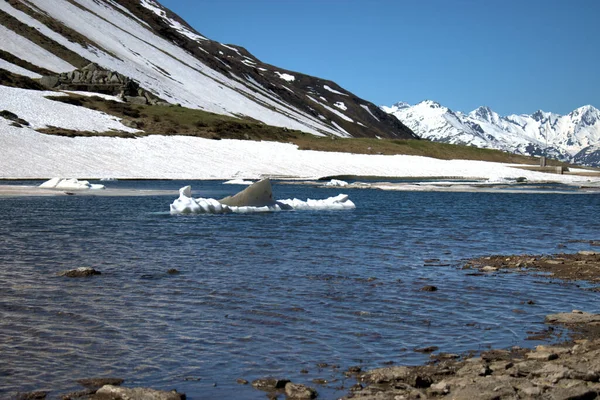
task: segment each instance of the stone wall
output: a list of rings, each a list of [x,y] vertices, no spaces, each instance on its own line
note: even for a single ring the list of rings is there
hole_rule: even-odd
[[[80,69],[55,75],[43,76],[40,81],[43,86],[50,89],[61,90],[86,91],[112,95],[121,97],[125,101],[137,104],[155,104],[163,102],[160,99],[140,87],[139,84],[128,77],[117,72],[104,69],[95,64],[94,62]]]

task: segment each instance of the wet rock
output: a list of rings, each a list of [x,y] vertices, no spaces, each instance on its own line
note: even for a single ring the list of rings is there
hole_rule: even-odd
[[[363,369],[359,366],[350,366],[347,371],[350,373],[355,374],[360,373],[362,370]]]
[[[535,351],[537,352],[531,352],[526,354],[527,359],[532,360],[548,361],[553,360],[558,358],[558,354],[551,352],[539,352]]]
[[[173,275],[179,274],[180,272],[179,270],[172,268],[167,271],[168,274]]]
[[[59,276],[72,277],[87,277],[95,275],[101,275],[101,272],[89,267],[79,267],[79,268],[71,270],[62,271],[58,274]]]
[[[175,391],[164,391],[145,388],[126,388],[110,385],[105,385],[96,392],[96,398],[101,399],[101,396],[108,396],[109,399],[114,400],[134,400],[138,399],[142,400],[185,400],[186,395]]]
[[[77,380],[77,383],[87,388],[98,389],[106,385],[120,386],[125,380],[118,378],[89,378],[87,379],[83,379]]]
[[[75,400],[84,398],[86,399],[95,394],[97,390],[97,388],[93,389],[88,389],[72,392],[61,396],[61,400]]]
[[[431,285],[426,285],[421,288],[420,291],[431,292],[437,291],[439,289],[435,286]]]
[[[410,368],[405,366],[395,366],[393,367],[379,368],[367,372],[361,376],[361,380],[366,383],[376,384],[381,383],[386,383],[391,382],[397,380],[403,380],[407,378],[411,373]]]
[[[414,350],[415,352],[426,353],[431,353],[438,350],[439,348],[436,346],[426,346],[428,347],[419,348],[415,348]]]
[[[364,387],[363,386],[362,384],[358,383],[350,387],[350,391],[353,392],[355,392],[362,391]]]
[[[260,390],[267,391],[271,391],[285,388],[285,385],[291,381],[286,379],[268,378],[260,378],[252,381],[252,386]]]
[[[16,400],[39,400],[46,399],[47,393],[48,392],[42,391],[33,391],[35,392],[20,393],[16,396]]]
[[[329,382],[325,379],[320,378],[316,378],[311,381],[314,383],[320,385],[325,385]]]
[[[581,324],[600,323],[600,314],[595,314],[573,310],[577,312],[551,314],[546,316],[545,321],[551,323],[574,324]]]
[[[317,393],[315,389],[309,387],[301,384],[296,384],[289,382],[285,385],[285,392],[289,399],[313,399],[317,397]]]
[[[600,253],[593,251],[580,251],[577,253],[581,255],[588,256],[599,255]]]
[[[246,385],[249,383],[247,380],[240,378],[239,378],[235,381],[239,384]]]

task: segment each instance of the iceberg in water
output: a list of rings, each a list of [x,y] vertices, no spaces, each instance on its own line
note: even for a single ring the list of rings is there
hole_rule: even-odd
[[[270,181],[266,179],[255,183],[237,194],[220,200],[205,198],[193,198],[191,192],[191,186],[187,186],[180,189],[180,196],[170,206],[170,214],[216,214],[235,213],[268,212],[287,210],[332,210],[355,209],[355,204],[344,194],[320,200],[309,199],[305,201],[297,199],[273,200]]]
[[[72,190],[105,189],[105,186],[100,184],[91,184],[87,181],[83,180],[79,180],[74,178],[53,178],[39,185],[40,188],[49,189],[68,190]]]

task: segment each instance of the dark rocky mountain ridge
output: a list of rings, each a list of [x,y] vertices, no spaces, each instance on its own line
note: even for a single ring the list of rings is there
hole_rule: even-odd
[[[102,37],[103,33],[79,25],[51,9],[44,1],[6,0],[0,10],[0,20],[3,26],[27,39],[78,69],[95,62],[103,69],[114,71],[136,82],[155,97],[194,108],[204,108],[204,104],[190,96],[179,101],[178,86],[190,86],[171,65],[178,61],[184,68],[212,79],[223,89],[229,91],[225,94],[231,99],[230,89],[267,110],[246,114],[247,107],[222,106],[232,115],[245,115],[266,123],[298,129],[298,121],[310,133],[351,137],[416,138],[415,134],[399,120],[381,110],[373,104],[349,92],[332,81],[284,69],[262,62],[241,46],[220,43],[207,38],[190,26],[179,16],[152,0],[101,0],[76,2],[68,0],[55,0],[56,8],[82,14],[76,16],[88,21],[100,18],[115,28],[110,35],[118,35],[120,43],[132,53],[125,58],[120,47],[114,47]],[[170,89],[161,91],[147,85],[136,76],[129,76],[128,71],[114,68],[115,63],[133,60],[132,68],[138,69],[136,62],[153,69],[151,80],[159,80]],[[41,75],[66,73],[68,71],[49,71],[48,65],[37,65],[22,54],[2,51],[0,58],[12,64]],[[151,58],[150,52],[143,54],[129,45],[128,40],[139,42],[163,53],[165,58]],[[217,92],[206,86],[204,92],[196,93],[206,102],[222,103]],[[202,65],[193,65],[194,61],[183,57],[171,48],[159,47],[165,41],[176,46]],[[262,118],[262,114],[279,113],[279,117]],[[97,60],[85,52],[103,55]],[[76,51],[74,43],[87,51]],[[102,62],[109,56],[113,65]],[[40,29],[40,23],[50,31]],[[125,29],[134,24],[134,29]]]

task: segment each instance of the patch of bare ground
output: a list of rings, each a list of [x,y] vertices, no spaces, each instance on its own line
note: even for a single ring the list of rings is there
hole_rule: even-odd
[[[20,88],[28,89],[33,90],[46,90],[38,82],[28,77],[23,76],[7,71],[3,69],[0,69],[0,84],[4,86]]]

